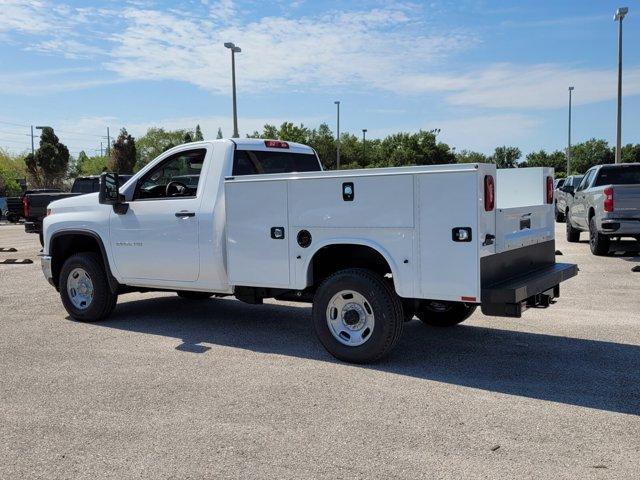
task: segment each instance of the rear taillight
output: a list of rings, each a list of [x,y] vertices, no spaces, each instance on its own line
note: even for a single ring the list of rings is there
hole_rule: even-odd
[[[485,211],[493,211],[495,204],[495,195],[494,178],[490,175],[486,175],[484,178],[484,205]]]
[[[613,212],[614,208],[613,188],[609,187],[608,187],[603,190],[604,195],[603,208],[604,212]]]
[[[553,183],[553,179],[551,176],[547,176],[546,179],[546,203],[548,204],[552,204],[553,202],[554,194]]]
[[[25,195],[22,199],[23,213],[23,215],[25,218],[29,216],[29,201],[27,197]]]
[[[283,141],[277,140],[265,140],[265,146],[269,148],[281,148],[288,149],[289,147],[288,143]]]

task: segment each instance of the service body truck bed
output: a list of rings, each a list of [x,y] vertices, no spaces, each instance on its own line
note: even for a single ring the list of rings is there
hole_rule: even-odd
[[[228,265],[230,282],[234,285],[302,290],[313,284],[313,257],[325,247],[339,244],[368,246],[380,253],[389,264],[396,292],[401,297],[481,304],[484,312],[493,315],[520,316],[526,306],[545,304],[558,295],[557,285],[577,272],[575,265],[555,263],[553,206],[545,201],[547,178],[553,175],[552,169],[544,168],[501,170],[487,164],[458,164],[399,168],[261,176],[229,177],[225,181]],[[484,207],[485,178],[496,178],[497,205]],[[274,240],[270,234],[272,228],[282,228],[287,234]],[[312,241],[302,247],[298,240],[301,231]],[[462,228],[469,232],[464,242],[454,237]],[[343,190],[352,188],[352,196],[346,197]]]

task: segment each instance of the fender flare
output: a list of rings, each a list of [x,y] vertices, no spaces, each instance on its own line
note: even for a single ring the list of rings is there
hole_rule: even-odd
[[[70,236],[74,235],[79,236],[91,237],[98,244],[103,261],[103,264],[111,292],[115,294],[118,290],[120,285],[113,275],[110,267],[109,260],[104,243],[100,235],[93,231],[80,229],[62,229],[53,233],[49,241],[50,246],[54,244],[54,240],[59,237]],[[49,247],[49,254],[54,258],[54,251],[53,253]],[[56,289],[58,288],[57,281],[55,283]]]
[[[313,260],[318,252],[323,248],[338,245],[357,245],[369,247],[381,255],[390,267],[393,278],[395,279],[399,279],[399,267],[393,258],[383,246],[373,241],[356,237],[337,237],[335,238],[328,238],[315,245],[315,248],[308,257],[303,268],[306,275],[306,279],[307,287],[310,283],[311,271]],[[397,282],[394,279],[394,284]]]

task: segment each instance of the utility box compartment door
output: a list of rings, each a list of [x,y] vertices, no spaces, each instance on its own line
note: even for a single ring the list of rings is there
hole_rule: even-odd
[[[242,182],[226,181],[225,186],[225,199],[227,234],[227,265],[231,285],[290,288],[288,234],[287,195],[287,182],[283,180],[276,181],[252,181]]]
[[[421,298],[469,302],[480,301],[479,251],[478,224],[478,213],[479,203],[477,171],[416,175],[417,216],[419,225],[419,238],[418,249],[420,293]],[[471,236],[468,241],[454,241],[453,230],[462,228],[470,230]]]

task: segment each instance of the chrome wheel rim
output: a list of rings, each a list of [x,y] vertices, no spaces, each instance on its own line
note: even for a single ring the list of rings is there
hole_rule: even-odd
[[[68,297],[74,307],[80,310],[86,310],[91,304],[93,299],[94,291],[92,280],[86,271],[82,268],[75,268],[70,273],[67,279],[67,289]]]
[[[337,293],[332,297],[327,306],[326,315],[327,324],[331,333],[337,341],[344,345],[354,347],[362,345],[371,338],[375,323],[375,318],[373,309],[369,301],[361,294],[352,290],[344,290]]]

